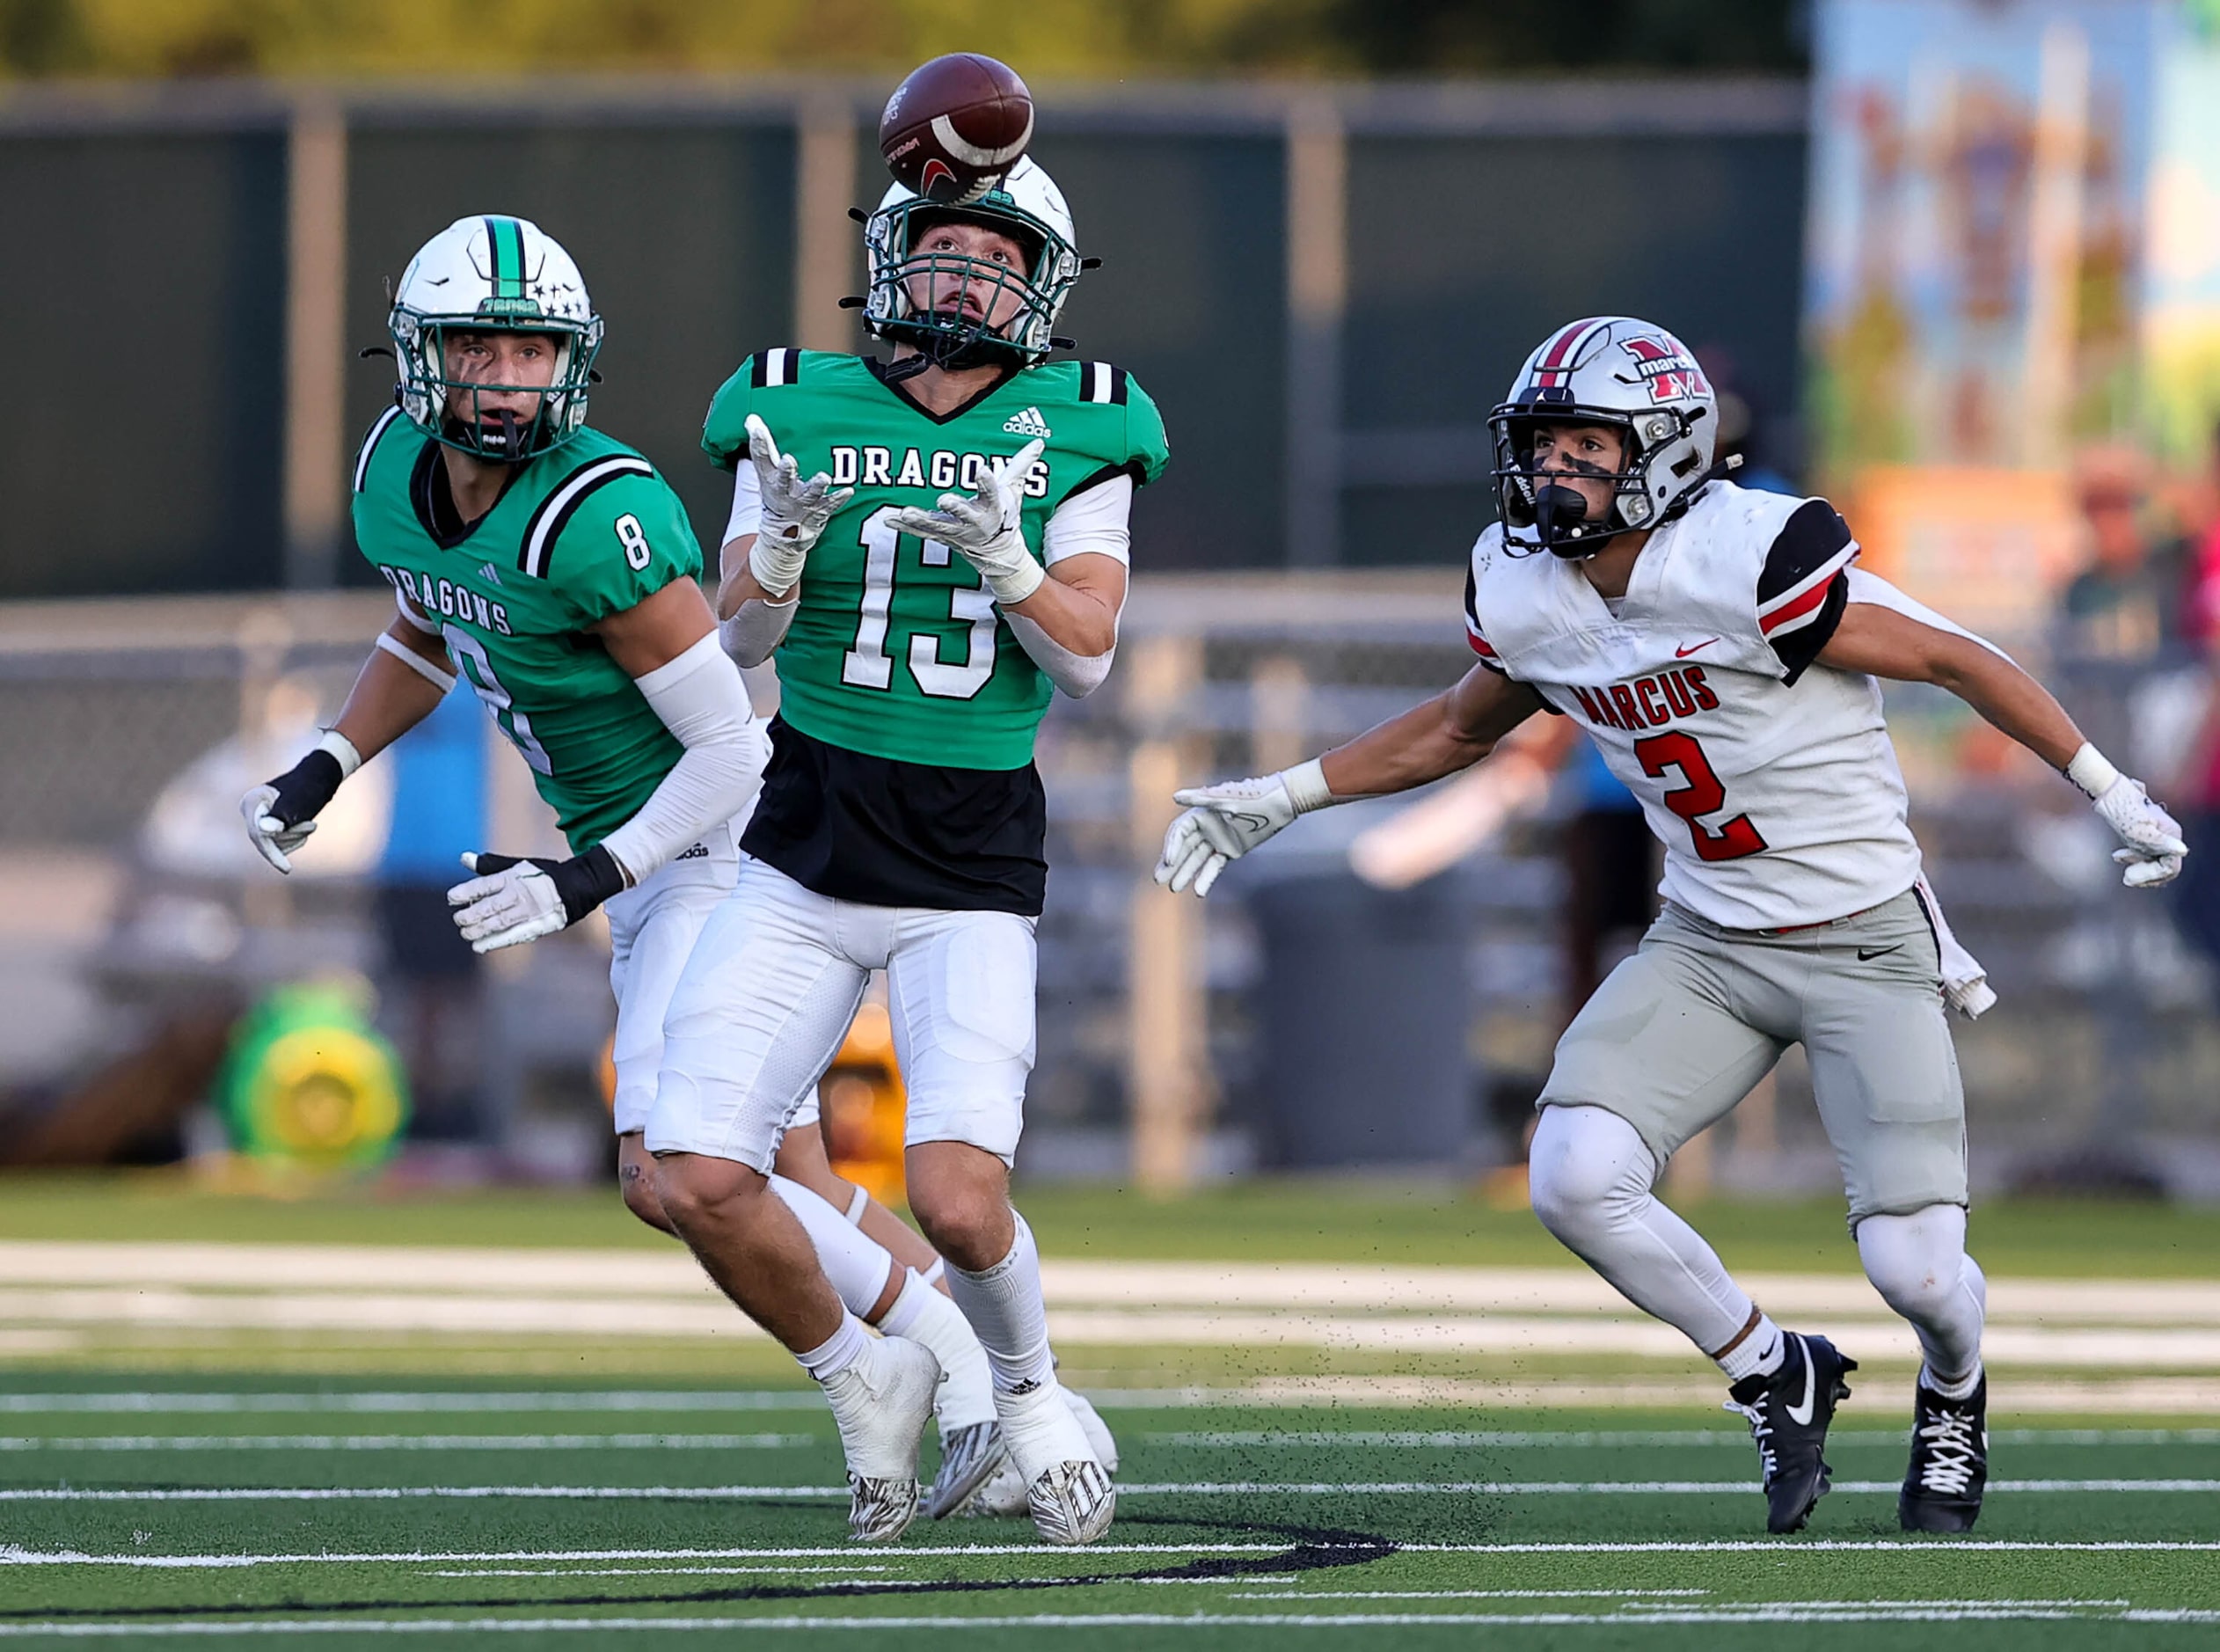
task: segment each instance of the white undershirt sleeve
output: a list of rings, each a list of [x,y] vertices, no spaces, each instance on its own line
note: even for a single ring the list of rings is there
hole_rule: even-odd
[[[1069,556],[1084,553],[1105,554],[1129,567],[1129,511],[1135,491],[1132,476],[1121,473],[1065,500],[1052,515],[1044,530],[1044,562],[1050,567]]]
[[[754,713],[741,676],[712,636],[705,636],[672,661],[634,680],[645,698],[685,750],[638,812],[603,841],[636,886],[716,826],[738,815],[755,793],[768,755],[768,738]]]
[[[759,666],[770,656],[790,626],[796,612],[798,591],[782,604],[759,600],[747,601],[732,618],[720,621],[719,634],[723,651],[742,668]],[[762,514],[759,482],[752,463],[741,463],[735,471],[734,503],[722,543],[727,545],[759,531]]]
[[[1107,555],[1129,567],[1129,510],[1135,487],[1130,475],[1119,475],[1064,501],[1050,516],[1043,533],[1044,560],[1050,568],[1065,558],[1087,553]],[[1057,688],[1071,698],[1084,698],[1106,681],[1114,660],[1115,644],[1098,656],[1080,656],[1057,644],[1037,623],[1024,616],[1005,612],[1003,616],[1022,648]]]
[[[734,539],[759,531],[762,514],[759,480],[752,462],[742,462],[735,468],[734,501],[722,544],[731,544]]]

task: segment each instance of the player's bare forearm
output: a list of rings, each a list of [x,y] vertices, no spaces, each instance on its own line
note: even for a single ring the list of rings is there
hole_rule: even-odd
[[[720,552],[720,580],[715,613],[719,621],[733,618],[746,602],[757,601],[782,603],[792,600],[796,592],[789,591],[774,596],[765,590],[755,576],[748,559],[757,537],[750,532],[725,544]]]
[[[1324,755],[1322,764],[1327,785],[1336,798],[1405,792],[1466,769],[1488,756],[1498,742],[1544,706],[1531,689],[1478,664],[1454,687]]]
[[[1006,610],[1031,620],[1059,647],[1077,656],[1092,658],[1109,652],[1116,645],[1118,616],[1124,602],[1128,579],[1126,567],[1114,557],[1091,552],[1067,557],[1055,565],[1033,595]]]
[[[444,696],[445,690],[381,646],[369,656],[333,727],[366,761],[430,715]],[[384,635],[451,679],[455,669],[442,642],[397,618]]]
[[[1973,640],[1933,627],[1892,610],[1871,603],[1851,603],[1837,630],[1817,657],[1820,664],[1896,681],[1930,683],[1944,688],[1968,704],[1990,723],[2063,771],[2085,740],[2085,736],[2055,698],[2036,680],[2007,658]]]
[[[632,677],[639,678],[677,658],[716,627],[709,605],[692,578],[675,578],[639,603],[602,618],[592,627],[613,661]]]

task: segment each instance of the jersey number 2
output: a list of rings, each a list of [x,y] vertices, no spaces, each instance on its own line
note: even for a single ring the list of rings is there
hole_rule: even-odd
[[[1637,740],[1632,749],[1646,775],[1661,778],[1669,769],[1677,771],[1684,784],[1663,794],[1662,801],[1669,810],[1687,822],[1697,854],[1706,863],[1742,859],[1763,852],[1768,846],[1747,814],[1736,815],[1715,829],[1704,825],[1702,817],[1717,813],[1726,806],[1725,790],[1696,737],[1678,730]]]
[[[860,612],[855,644],[843,657],[842,680],[846,684],[883,691],[890,688],[895,662],[885,650],[902,537],[887,520],[900,508],[889,505],[872,513],[863,523],[859,538],[865,555]],[[939,638],[920,632],[910,636],[908,666],[920,690],[930,697],[967,700],[976,696],[992,676],[996,665],[997,622],[991,593],[982,588],[956,588],[951,591],[951,619],[968,625],[967,656],[960,664],[942,662]],[[923,540],[923,562],[931,567],[948,567],[952,552],[945,544]]]

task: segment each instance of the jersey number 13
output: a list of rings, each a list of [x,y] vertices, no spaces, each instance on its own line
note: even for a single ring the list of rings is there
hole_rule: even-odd
[[[900,508],[887,505],[864,519],[859,537],[865,557],[859,617],[854,646],[843,655],[842,681],[848,685],[884,691],[890,688],[895,662],[886,648],[899,555],[905,537],[898,534],[887,519]],[[940,659],[941,639],[920,632],[911,636],[907,665],[920,691],[930,697],[967,700],[976,696],[993,675],[997,658],[997,618],[992,594],[982,587],[956,588],[950,592],[950,618],[968,625],[966,658],[960,663],[946,663]],[[948,546],[937,541],[921,541],[923,561],[928,567],[947,567],[953,553]]]

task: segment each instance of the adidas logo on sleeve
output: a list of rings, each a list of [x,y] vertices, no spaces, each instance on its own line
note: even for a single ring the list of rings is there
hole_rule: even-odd
[[[1037,406],[1030,406],[1006,420],[1003,428],[1005,432],[1027,438],[1049,439],[1053,434]]]

